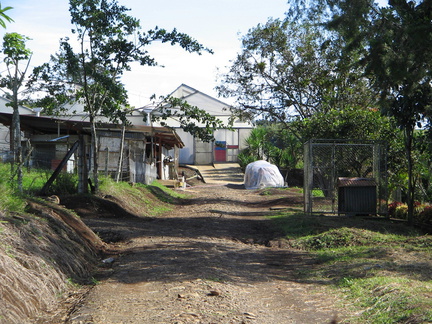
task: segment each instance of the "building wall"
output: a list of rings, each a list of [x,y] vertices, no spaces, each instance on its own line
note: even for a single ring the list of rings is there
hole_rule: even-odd
[[[210,164],[215,162],[238,162],[238,153],[246,147],[245,140],[249,135],[252,129],[253,128],[245,128],[243,129],[237,129],[233,131],[229,130],[217,130],[215,133],[216,142],[223,142],[226,146],[225,152],[216,152],[221,149],[215,145],[217,143],[202,143],[199,139],[195,139],[191,134],[187,133],[181,129],[176,129],[177,134],[179,135],[185,145],[185,148],[180,149],[179,156],[179,164]],[[225,160],[223,161],[219,158],[225,154]]]
[[[9,128],[0,124],[0,153],[9,151],[10,147],[10,135]]]
[[[2,155],[9,151],[10,147],[10,137],[9,127],[4,125],[0,123],[0,160]],[[2,113],[6,113],[11,114],[13,113],[13,108],[6,105],[12,101],[2,97],[0,97],[0,112]],[[19,114],[22,115],[33,115],[36,113],[31,110],[31,109],[26,107],[20,106],[19,109]],[[21,134],[22,138],[24,139],[24,133]]]

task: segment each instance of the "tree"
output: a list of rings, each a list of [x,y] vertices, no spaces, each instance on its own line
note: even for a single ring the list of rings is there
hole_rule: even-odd
[[[250,163],[259,160],[265,160],[276,165],[281,169],[286,169],[288,170],[296,168],[301,156],[302,144],[300,140],[280,124],[275,124],[261,123],[264,125],[259,125],[251,131],[249,137],[245,139],[246,148],[239,155],[239,162],[243,170]]]
[[[414,133],[416,126],[421,126],[421,120],[430,119],[432,96],[432,4],[428,1],[418,1],[390,0],[387,7],[379,8],[370,0],[362,0],[354,1],[340,0],[335,2],[338,9],[327,27],[337,31],[347,44],[346,51],[347,55],[354,51],[361,52],[363,56],[360,62],[365,66],[366,75],[373,81],[372,86],[380,92],[380,103],[383,113],[393,116],[404,135],[408,174],[408,222],[413,223],[415,183],[413,159]]]
[[[340,60],[343,45],[333,34],[322,29],[319,15],[314,21],[298,20],[292,14],[287,16],[285,20],[270,20],[264,25],[259,25],[249,31],[242,41],[242,50],[219,85],[218,90],[221,95],[227,97],[236,97],[236,113],[243,116],[279,122],[299,136],[298,132],[290,122],[294,120],[307,118],[318,112],[325,112],[331,109],[341,109],[351,105],[367,107],[375,104],[376,98],[368,89],[366,79],[361,77],[361,72],[352,63],[356,57],[351,60]]]
[[[300,130],[302,138],[306,141],[314,138],[333,139],[378,140],[388,141],[395,136],[398,131],[395,127],[395,122],[392,118],[381,115],[379,109],[362,109],[358,107],[348,107],[342,110],[332,109],[326,112],[319,112],[310,117],[300,121],[296,121]]]
[[[48,95],[41,102],[52,109],[69,101],[82,101],[91,123],[93,162],[93,176],[95,189],[98,190],[98,162],[96,120],[98,116],[104,116],[113,121],[121,120],[126,123],[127,102],[128,96],[120,78],[124,72],[130,70],[132,62],[138,62],[142,65],[156,66],[158,62],[146,51],[146,46],[156,41],[178,45],[187,51],[200,54],[204,51],[211,52],[189,36],[178,32],[175,28],[172,32],[157,27],[146,32],[141,31],[139,20],[127,15],[127,8],[118,4],[116,0],[70,0],[70,10],[72,21],[75,27],[72,31],[77,37],[79,46],[76,51],[68,38],[62,39],[60,43],[60,51],[57,55],[52,57],[50,64],[46,64],[34,70],[35,78],[41,79]]]
[[[17,33],[6,33],[3,38],[3,48],[2,50],[5,56],[4,60],[7,70],[7,76],[1,79],[1,87],[10,90],[12,100],[10,104],[13,110],[11,130],[11,136],[10,149],[13,153],[14,158],[13,160],[15,167],[12,174],[17,174],[18,189],[22,192],[22,159],[21,136],[19,109],[19,103],[18,98],[19,90],[23,84],[29,65],[32,52],[26,46],[26,42],[30,38]],[[28,61],[24,69],[19,68],[21,61]]]
[[[13,22],[14,20],[5,13],[7,11],[13,9],[12,7],[8,6],[4,8],[1,7],[1,2],[0,4],[0,26],[3,26],[1,27],[6,28],[6,24],[5,21],[9,22]]]
[[[396,125],[396,121],[391,117],[382,115],[378,109],[361,109],[357,107],[351,107],[341,110],[333,109],[325,113],[317,113],[309,118],[300,121],[296,121],[297,127],[300,131],[302,138],[306,141],[312,139],[330,139],[347,140],[382,141],[386,143],[388,151],[387,158],[387,168],[393,174],[400,171],[404,165],[403,151],[400,147],[402,142],[402,134]],[[356,159],[353,157],[352,161],[358,162],[362,159]],[[361,172],[357,172],[357,176],[365,176]]]

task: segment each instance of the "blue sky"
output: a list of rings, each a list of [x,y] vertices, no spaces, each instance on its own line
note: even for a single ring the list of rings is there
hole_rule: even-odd
[[[269,17],[282,18],[288,9],[287,0],[185,0],[181,1],[169,0],[118,0],[120,4],[132,9],[129,14],[139,19],[144,31],[157,26],[168,29],[176,28],[180,31],[188,34],[206,46],[214,50],[214,54],[199,55],[187,53],[180,49],[166,44],[156,44],[149,47],[150,52],[164,68],[158,67],[145,67],[134,65],[132,71],[127,73],[123,79],[129,94],[131,104],[138,107],[148,104],[152,95],[166,95],[183,83],[216,97],[214,88],[217,84],[217,68],[224,70],[240,50],[240,37],[246,34],[249,29],[260,23],[265,23]],[[71,27],[67,0],[0,0],[2,7],[11,6],[15,8],[7,13],[16,21],[8,24],[6,30],[0,30],[0,37],[6,32],[18,32],[31,38],[27,45],[34,52],[31,65],[36,66],[48,61],[50,56],[58,50],[59,38],[66,36],[74,37],[70,32]]]

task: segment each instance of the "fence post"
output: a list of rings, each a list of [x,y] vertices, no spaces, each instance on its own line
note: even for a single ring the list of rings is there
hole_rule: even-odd
[[[108,170],[109,156],[109,149],[107,146],[105,150],[106,151],[105,164],[105,175],[107,178],[108,174]]]

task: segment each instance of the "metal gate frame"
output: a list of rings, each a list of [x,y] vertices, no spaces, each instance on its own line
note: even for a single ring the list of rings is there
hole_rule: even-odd
[[[339,140],[313,139],[304,144],[304,212],[308,214],[318,213],[325,214],[338,214],[337,178],[342,177],[355,177],[374,178],[377,184],[377,213],[380,215],[387,215],[388,201],[387,156],[387,146],[385,142],[381,141]]]

